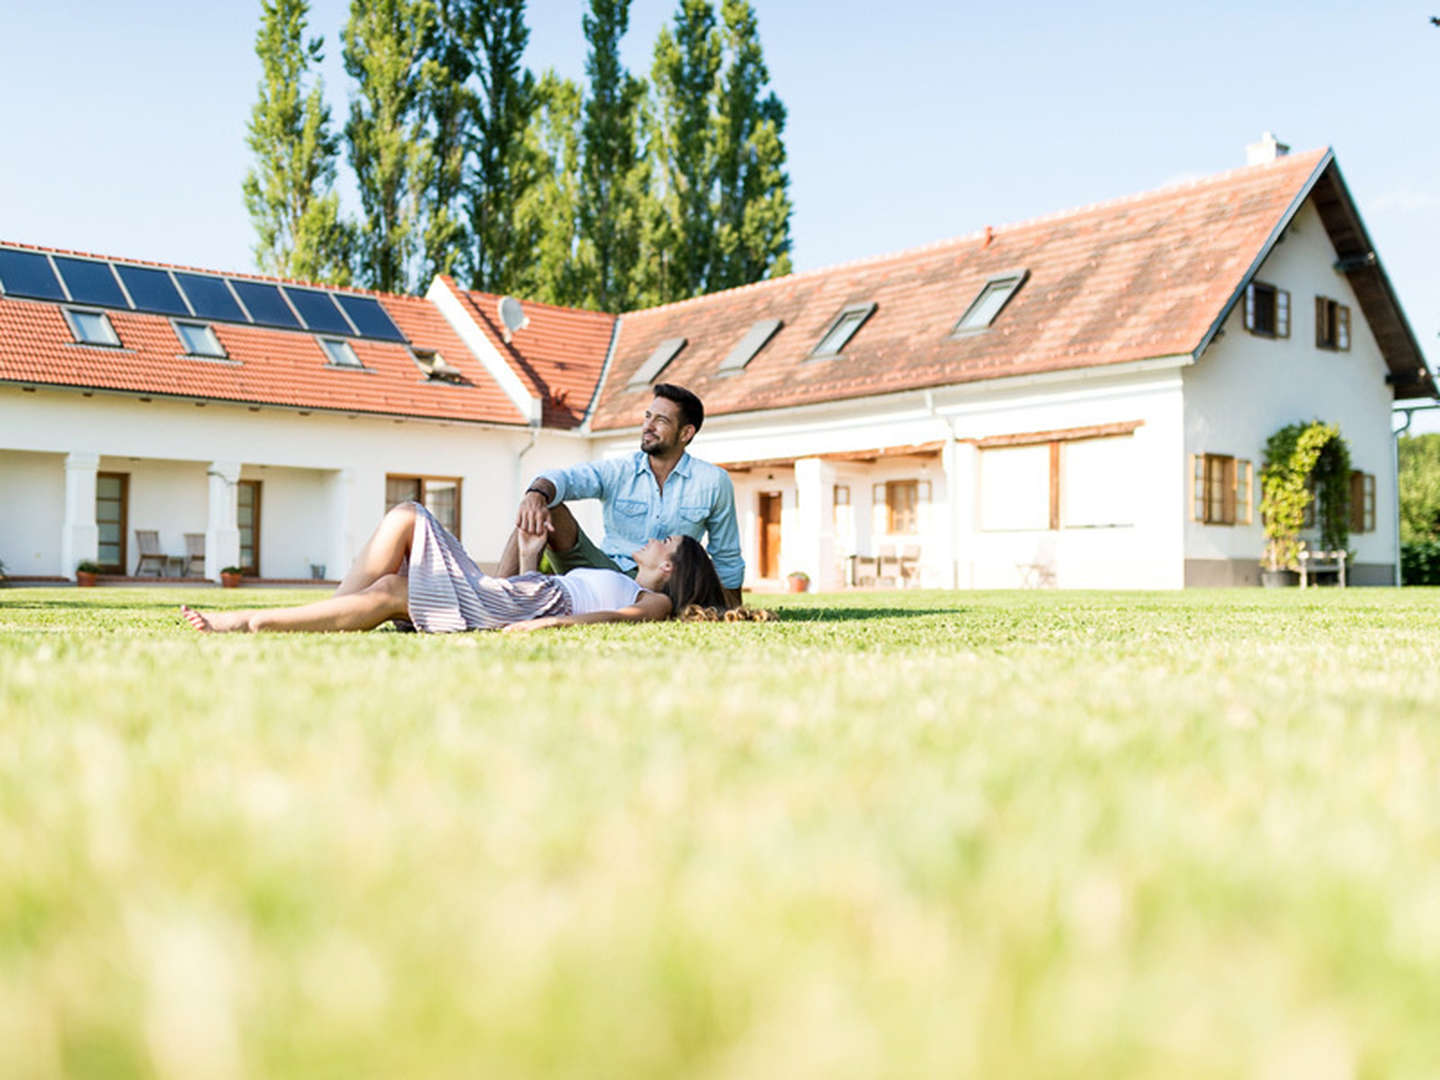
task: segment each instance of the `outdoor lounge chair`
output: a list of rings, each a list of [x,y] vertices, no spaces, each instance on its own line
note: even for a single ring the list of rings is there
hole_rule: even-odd
[[[186,548],[186,555],[184,564],[181,571],[181,576],[188,576],[193,570],[203,577],[205,572],[205,545],[206,535],[202,533],[185,533],[184,537]]]
[[[135,571],[136,576],[142,576],[147,563],[153,564],[155,576],[159,577],[164,575],[166,563],[166,556],[161,550],[157,530],[146,530],[136,529],[135,533],[139,555]]]

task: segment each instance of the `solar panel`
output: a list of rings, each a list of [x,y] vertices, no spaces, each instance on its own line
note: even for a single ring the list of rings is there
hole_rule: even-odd
[[[131,297],[137,310],[168,315],[188,316],[189,312],[167,271],[116,263],[115,268]]]
[[[190,302],[196,316],[216,320],[243,323],[248,321],[223,279],[203,275],[175,272],[174,276]]]
[[[312,290],[286,287],[283,291],[312,331],[350,335],[354,332],[340,311],[332,301],[330,294]]]
[[[404,342],[406,338],[395,325],[380,303],[372,297],[335,293],[334,298],[350,318],[361,336],[385,340]]]
[[[128,308],[128,304],[109,264],[104,262],[59,256],[54,256],[54,262],[74,301],[117,308]]]
[[[31,298],[64,301],[65,296],[60,284],[44,254],[0,248],[0,282],[7,295]]]
[[[256,323],[269,326],[291,329],[304,329],[284,300],[277,286],[258,282],[230,279],[232,286]]]

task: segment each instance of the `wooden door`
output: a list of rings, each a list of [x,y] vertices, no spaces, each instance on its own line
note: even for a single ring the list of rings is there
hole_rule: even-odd
[[[127,574],[128,488],[128,474],[99,472],[96,476],[96,496],[95,517],[98,533],[97,563],[106,574]]]
[[[759,576],[766,579],[780,578],[780,554],[782,497],[780,492],[765,492],[758,495],[758,526]]]
[[[258,549],[260,533],[261,495],[261,481],[243,480],[237,483],[237,522],[239,534],[239,565],[243,573],[249,576],[259,576],[259,564]]]

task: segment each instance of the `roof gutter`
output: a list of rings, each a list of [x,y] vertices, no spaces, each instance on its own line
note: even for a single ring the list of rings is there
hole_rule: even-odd
[[[591,425],[594,413],[612,366],[620,334],[623,315],[617,315],[612,325],[612,332],[602,370],[596,382],[593,393],[578,429],[582,433],[588,436],[591,432]]]

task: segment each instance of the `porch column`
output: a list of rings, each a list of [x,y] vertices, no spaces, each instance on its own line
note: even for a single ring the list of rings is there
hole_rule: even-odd
[[[797,495],[798,541],[791,566],[780,568],[783,574],[794,568],[802,569],[810,575],[813,589],[817,591],[831,590],[839,586],[835,565],[834,510],[833,506],[835,473],[834,466],[819,458],[799,458],[794,465]]]
[[[327,577],[333,580],[341,579],[378,524],[385,510],[385,473],[374,470],[343,468],[331,472],[329,486],[332,530],[329,560],[326,569]]]
[[[974,444],[950,438],[942,448],[942,465],[945,475],[947,506],[942,527],[942,576],[951,588],[972,588],[974,583],[974,537],[977,529],[978,451]]]
[[[213,580],[218,580],[221,568],[239,564],[239,532],[237,522],[237,487],[242,465],[237,462],[212,462],[207,471],[209,483],[209,513],[206,537],[205,575]]]
[[[95,561],[98,556],[98,527],[96,521],[96,482],[99,460],[98,452],[70,452],[65,459],[65,515],[61,541],[61,573],[73,580],[76,564],[81,561]]]

